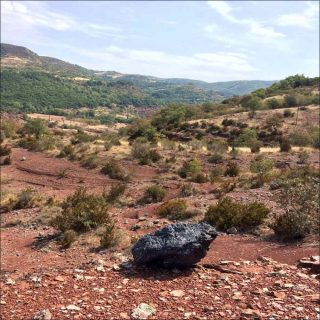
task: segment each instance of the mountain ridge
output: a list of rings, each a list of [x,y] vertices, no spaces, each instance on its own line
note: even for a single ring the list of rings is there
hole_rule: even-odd
[[[153,76],[137,74],[127,74],[114,71],[105,71],[93,70],[55,58],[46,56],[41,56],[26,47],[3,43],[1,43],[1,66],[5,68],[35,68],[40,71],[52,72],[56,72],[61,75],[84,76],[95,77],[110,81],[119,80],[130,81],[142,89],[154,88],[156,83],[158,87],[164,85],[166,90],[172,86],[181,86],[192,85],[196,88],[212,93],[216,93],[220,98],[246,94],[258,89],[268,87],[277,81],[271,80],[237,80],[231,81],[209,82],[198,80],[182,78],[162,78]],[[14,58],[23,59],[20,61]]]

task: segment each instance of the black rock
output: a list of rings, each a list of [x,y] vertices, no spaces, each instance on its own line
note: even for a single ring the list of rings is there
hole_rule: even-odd
[[[157,231],[152,234],[146,235],[139,239],[132,249],[133,258],[136,264],[151,264],[167,268],[179,267],[184,268],[194,265],[205,256],[210,244],[217,236],[216,229],[210,225],[206,223],[191,224],[185,223],[178,223],[169,225]]]

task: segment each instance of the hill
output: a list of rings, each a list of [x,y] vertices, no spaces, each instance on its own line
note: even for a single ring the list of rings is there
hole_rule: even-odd
[[[102,106],[110,107],[115,104],[121,107],[130,104],[136,107],[154,107],[169,103],[180,103],[193,104],[220,101],[227,97],[247,93],[258,88],[264,88],[274,82],[266,81],[240,81],[209,83],[202,81],[186,79],[165,79],[141,75],[119,73],[115,71],[96,71],[84,68],[80,66],[51,57],[41,56],[24,47],[7,44],[1,44],[2,89],[2,104],[5,109],[20,108],[31,111],[36,107],[37,111],[52,110],[56,108],[75,108],[83,106],[93,107]]]

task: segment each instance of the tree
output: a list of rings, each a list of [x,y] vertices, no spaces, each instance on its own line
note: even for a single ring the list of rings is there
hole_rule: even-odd
[[[241,103],[243,107],[253,112],[254,112],[262,107],[262,99],[256,96],[250,96],[250,97],[246,99],[242,102]]]
[[[24,132],[29,135],[35,135],[35,136],[38,140],[42,135],[46,133],[47,129],[45,125],[45,121],[41,119],[28,119],[23,129]]]
[[[266,103],[268,108],[271,109],[276,109],[280,107],[281,105],[281,104],[278,99],[274,98],[272,98],[268,100],[267,101]]]

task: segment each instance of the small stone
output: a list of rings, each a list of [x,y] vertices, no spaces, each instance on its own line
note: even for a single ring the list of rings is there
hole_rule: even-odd
[[[9,285],[14,285],[15,283],[15,281],[13,279],[9,278],[7,278],[6,284]]]
[[[6,303],[4,300],[0,300],[0,304],[3,305],[7,304]]]
[[[259,311],[258,310],[250,309],[245,309],[241,311],[241,314],[242,316],[258,318],[260,319],[261,317],[261,315]]]
[[[101,265],[100,265],[96,267],[96,271],[99,272],[105,272],[105,270],[103,266]]]
[[[26,157],[25,156],[21,157],[20,161],[21,160],[22,161],[26,161]]]
[[[138,218],[138,221],[145,221],[147,218],[144,216],[142,216]]]
[[[121,319],[130,319],[130,318],[127,313],[121,312],[119,316],[120,316]]]
[[[273,297],[278,298],[276,299],[281,299],[281,300],[285,298],[286,296],[286,294],[284,292],[280,291],[273,291],[272,293]]]
[[[57,278],[56,276],[54,280],[59,282],[63,282],[66,280],[61,276],[57,276]]]
[[[119,271],[121,268],[117,265],[115,265],[111,268],[115,271]]]
[[[70,306],[69,304],[66,308],[67,310],[76,311],[80,311],[80,307],[70,304]]]
[[[174,297],[181,297],[185,295],[185,292],[182,290],[174,290],[169,293]]]
[[[45,310],[42,310],[38,312],[34,315],[33,320],[50,320],[52,319],[52,315],[50,311],[47,309],[43,309]]]
[[[134,319],[144,320],[147,319],[156,312],[156,309],[149,305],[145,303],[141,303],[137,308],[133,309],[131,316]]]

